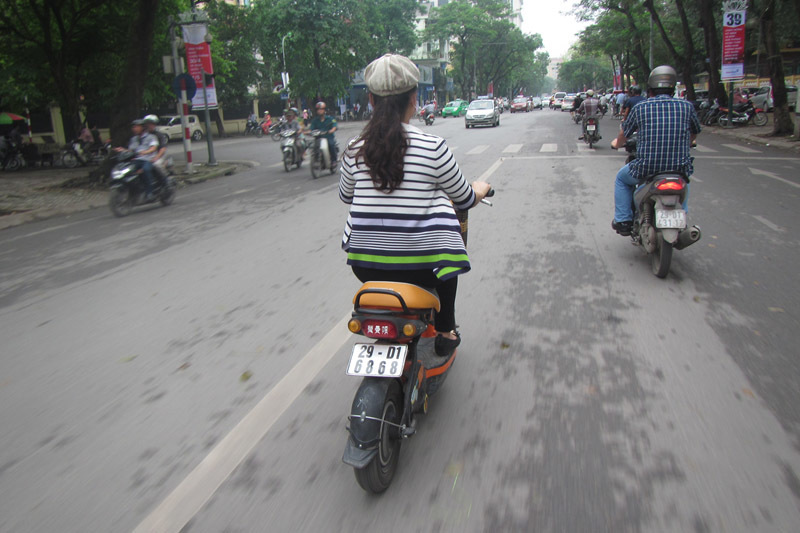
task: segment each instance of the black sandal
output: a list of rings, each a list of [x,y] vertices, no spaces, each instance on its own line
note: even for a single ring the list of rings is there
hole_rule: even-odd
[[[437,355],[443,357],[452,355],[453,351],[458,347],[461,341],[460,333],[456,331],[449,332],[456,335],[456,339],[451,339],[440,335],[436,335],[434,347]]]

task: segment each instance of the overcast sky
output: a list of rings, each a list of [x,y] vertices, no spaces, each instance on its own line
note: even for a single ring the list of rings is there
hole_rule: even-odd
[[[572,8],[574,0],[523,0],[522,13],[523,17],[522,30],[526,33],[539,33],[543,38],[545,50],[549,53],[551,58],[562,57],[573,43],[577,41],[575,34],[582,30],[587,24],[576,20]]]

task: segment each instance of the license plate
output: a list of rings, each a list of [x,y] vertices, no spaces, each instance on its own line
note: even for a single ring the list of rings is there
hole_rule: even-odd
[[[686,212],[680,208],[675,210],[656,210],[656,227],[661,228],[667,228],[682,229],[686,227]]]
[[[592,132],[596,130],[596,126],[592,125],[587,125],[587,131],[588,131]]]
[[[398,377],[402,375],[408,349],[407,345],[401,344],[397,345],[381,344],[356,344],[353,349],[346,373],[347,375],[358,376],[383,377]]]

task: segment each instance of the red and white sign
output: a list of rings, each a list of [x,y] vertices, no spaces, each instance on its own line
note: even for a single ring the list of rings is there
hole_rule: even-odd
[[[182,25],[186,54],[186,58],[188,73],[194,78],[198,90],[191,102],[194,110],[205,109],[204,96],[202,91],[203,81],[203,71],[209,74],[213,74],[212,60],[209,43],[204,40],[207,33],[207,26],[203,24]],[[209,109],[218,107],[215,83],[213,79],[206,87],[206,93]]]
[[[745,21],[746,11],[725,11],[723,17],[723,43],[721,79],[724,81],[744,78],[745,25]]]

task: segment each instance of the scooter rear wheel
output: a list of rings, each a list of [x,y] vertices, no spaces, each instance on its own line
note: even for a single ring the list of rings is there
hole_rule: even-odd
[[[283,157],[283,164],[286,172],[290,171],[293,164],[293,157],[291,153],[289,152],[284,152]]]
[[[673,245],[665,241],[660,235],[657,242],[656,249],[651,255],[651,265],[654,275],[659,278],[665,278],[669,272],[673,249]]]
[[[763,126],[767,124],[768,119],[766,113],[762,112],[759,112],[754,115],[753,120],[753,121],[756,126]]]
[[[354,470],[355,476],[358,483],[365,491],[376,494],[384,492],[390,485],[397,468],[401,443],[397,428],[387,424],[381,424],[378,452],[364,468]],[[403,403],[401,387],[395,380],[388,388],[384,402],[382,413],[382,420],[398,425],[402,417]]]

